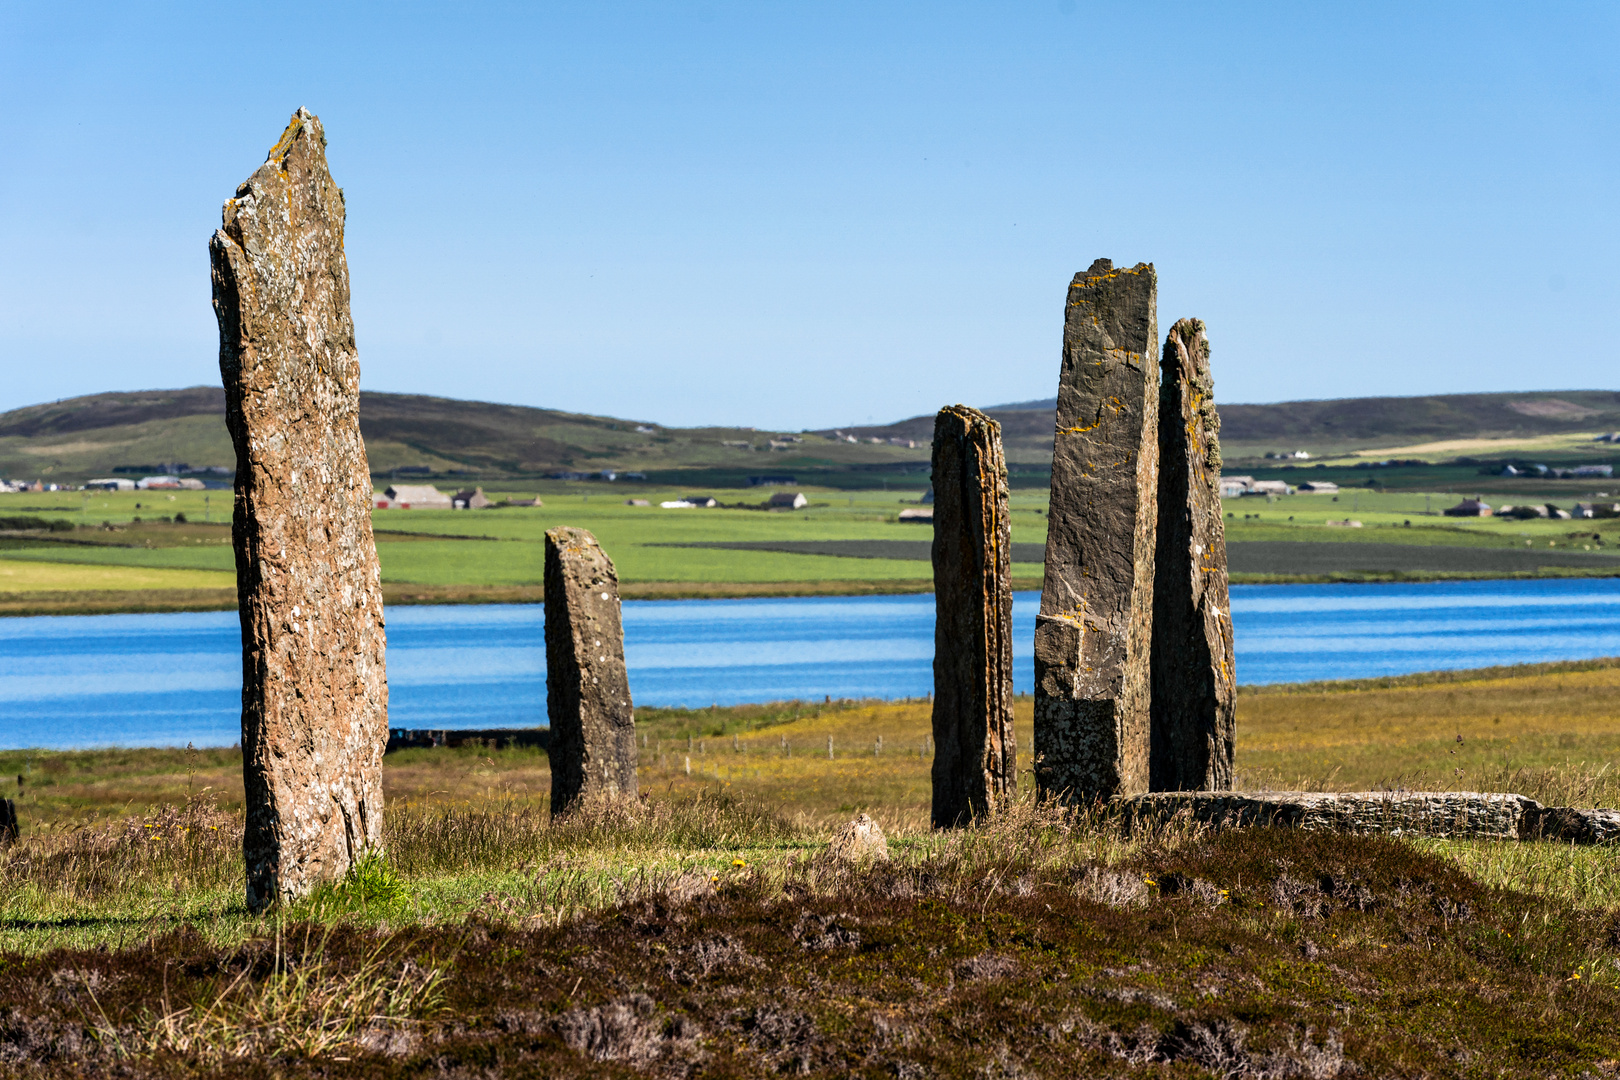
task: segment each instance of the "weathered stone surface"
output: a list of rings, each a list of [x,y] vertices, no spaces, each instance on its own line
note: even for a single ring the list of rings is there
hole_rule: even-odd
[[[890,855],[885,835],[879,823],[862,812],[844,826],[824,851],[824,856],[830,860],[846,862],[889,861]]]
[[[631,697],[624,658],[622,618],[614,564],[587,530],[564,527],[546,533],[544,576],[547,701],[551,730],[549,750],[552,777],[551,812],[563,813],[582,800],[637,796],[637,753]]]
[[[370,519],[371,482],[358,422],[359,376],[344,246],[345,201],[327,169],[324,132],[317,117],[300,109],[262,165],[223,207],[223,226],[210,241],[214,306],[220,329],[220,363],[237,463],[233,526],[243,647],[242,739],[247,810],[245,841],[248,907],[258,910],[343,875],[357,855],[380,844],[382,817],[381,759],[388,736],[383,603]]]
[[[1016,743],[1013,726],[1011,545],[1007,479],[998,423],[976,410],[957,404],[938,412],[933,445],[934,536],[932,546],[936,607],[933,711],[932,824],[942,828],[963,825],[990,812],[1016,790]]]
[[[1351,793],[1218,791],[1214,792],[1160,792],[1135,796],[1120,803],[1128,820],[1158,824],[1184,813],[1193,820],[1219,826],[1271,826],[1343,832],[1361,832],[1448,838],[1519,839],[1528,815],[1540,809],[1535,801],[1519,795],[1469,792],[1367,792]]]
[[[1044,584],[1035,642],[1035,775],[1040,792],[1073,802],[1145,791],[1149,780],[1150,651],[1158,453],[1158,354],[1155,271],[1151,263],[1117,270],[1104,258],[1073,279],[1068,295],[1056,421]]]
[[[1542,839],[1581,844],[1602,844],[1620,842],[1620,810],[1608,809],[1584,809],[1565,807],[1537,807],[1535,811],[1527,813],[1521,824],[1521,837],[1527,839]]]
[[[1232,786],[1236,688],[1224,528],[1220,495],[1219,418],[1215,408],[1207,337],[1201,320],[1183,318],[1168,333],[1160,360],[1158,514],[1151,652],[1152,677],[1150,787],[1154,790],[1226,790]]]

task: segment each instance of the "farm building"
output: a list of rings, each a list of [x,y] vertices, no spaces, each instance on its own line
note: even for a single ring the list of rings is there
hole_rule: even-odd
[[[899,512],[898,520],[902,523],[914,523],[933,524],[933,509],[908,508]]]
[[[779,492],[771,495],[766,505],[773,509],[799,509],[808,505],[808,499],[800,492]]]
[[[1255,480],[1252,476],[1221,476],[1220,481],[1220,493],[1222,498],[1233,498],[1242,496],[1249,491]]]
[[[481,486],[474,489],[459,491],[451,499],[453,509],[482,509],[493,505],[491,500],[483,493]]]
[[[452,501],[450,497],[441,492],[434,485],[391,485],[378,495],[374,495],[374,506],[379,509],[452,509]]]
[[[1487,517],[1492,516],[1492,508],[1487,504],[1477,499],[1464,499],[1459,504],[1443,511],[1446,516],[1461,517]]]
[[[1336,483],[1325,481],[1307,481],[1299,485],[1298,489],[1301,493],[1322,494],[1337,494],[1340,488]]]

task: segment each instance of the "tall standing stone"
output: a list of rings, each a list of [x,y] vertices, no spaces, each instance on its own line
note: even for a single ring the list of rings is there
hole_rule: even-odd
[[[1154,791],[1229,790],[1233,781],[1236,687],[1224,528],[1219,487],[1221,464],[1219,431],[1204,323],[1196,319],[1182,319],[1172,327],[1164,344],[1160,387],[1158,517],[1152,646],[1152,739],[1150,785]]]
[[[1011,545],[1007,477],[998,423],[977,410],[956,404],[937,414],[933,446],[934,535],[932,547],[936,608],[933,717],[932,824],[940,829],[958,826],[986,815],[1016,790],[1016,745],[1013,724]]]
[[[551,806],[554,814],[563,813],[579,801],[602,797],[637,796],[637,756],[632,706],[624,657],[622,621],[617,579],[613,563],[587,530],[564,527],[547,531],[545,543],[544,587],[548,714],[550,720]]]
[[[220,364],[237,461],[233,526],[243,650],[242,739],[247,810],[245,841],[248,906],[255,910],[303,895],[323,881],[341,878],[356,858],[382,841],[381,759],[388,737],[384,618],[379,569],[371,530],[369,468],[358,422],[359,376],[344,248],[345,201],[327,168],[324,133],[318,118],[300,108],[262,165],[223,207],[223,226],[210,241],[214,306],[220,329]]]
[[[1158,437],[1156,274],[1151,263],[1119,270],[1101,258],[1073,279],[1068,293],[1057,411],[1043,592],[1035,639],[1035,771],[1039,791],[1065,800],[1078,801],[1146,791],[1149,777],[1150,650],[1155,540]]]

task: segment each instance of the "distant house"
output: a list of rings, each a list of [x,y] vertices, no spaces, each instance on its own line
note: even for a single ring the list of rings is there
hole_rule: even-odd
[[[172,475],[157,475],[145,477],[135,483],[134,488],[141,490],[202,490],[205,486],[202,481],[191,478],[182,478]]]
[[[1512,518],[1524,520],[1549,517],[1549,506],[1534,504],[1528,504],[1512,505],[1506,504],[1497,508],[1494,516],[1501,518]]]
[[[1492,510],[1489,505],[1477,499],[1464,499],[1459,504],[1443,511],[1444,515],[1456,517],[1492,517]]]
[[[1261,481],[1252,481],[1248,488],[1243,494],[1250,496],[1279,496],[1293,494],[1293,489],[1284,481]]]
[[[91,490],[128,491],[135,489],[135,482],[125,478],[98,478],[86,481],[85,488]]]
[[[632,498],[626,500],[626,505],[633,506],[646,507],[651,505],[649,500]]]
[[[887,441],[889,445],[907,448],[915,448],[916,444],[915,440],[898,437],[890,437]]]
[[[1301,493],[1324,494],[1337,494],[1340,488],[1336,483],[1325,481],[1306,481],[1299,485],[1298,489]]]
[[[471,490],[458,491],[452,498],[451,503],[453,509],[481,509],[490,507],[494,503],[483,493],[481,486]]]
[[[1222,476],[1220,480],[1220,493],[1222,498],[1233,498],[1243,496],[1254,482],[1253,476]]]
[[[1571,511],[1571,517],[1578,519],[1590,519],[1596,516],[1594,512],[1593,504],[1589,503],[1581,503],[1577,502],[1573,507]]]
[[[383,491],[381,498],[374,498],[374,505],[380,509],[398,508],[403,509],[452,509],[453,505],[450,497],[441,492],[434,485],[391,485]]]
[[[932,524],[934,519],[933,509],[908,508],[900,511],[898,517],[900,523],[915,523]]]
[[[758,476],[750,476],[748,480],[749,486],[790,486],[796,484],[796,477],[791,475],[762,475]]]
[[[772,494],[767,502],[768,507],[774,509],[798,509],[808,506],[808,499],[800,492],[778,492]]]
[[[1613,466],[1606,464],[1600,465],[1587,465],[1579,466],[1569,471],[1569,476],[1576,478],[1591,478],[1598,477],[1609,478],[1613,476]]]

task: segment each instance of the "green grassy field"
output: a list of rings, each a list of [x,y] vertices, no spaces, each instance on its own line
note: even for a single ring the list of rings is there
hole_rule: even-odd
[[[931,535],[926,526],[899,523],[898,513],[921,497],[923,490],[846,492],[806,489],[812,505],[794,513],[731,508],[663,510],[656,503],[695,493],[690,488],[549,482],[491,496],[542,495],[545,506],[477,511],[377,511],[373,519],[385,582],[395,601],[527,600],[541,582],[544,530],[565,524],[591,529],[614,558],[627,596],[787,594],[927,590],[932,575],[926,559],[849,557],[798,552],[716,549],[691,544],[906,540],[918,552]],[[73,532],[11,532],[0,536],[0,605],[6,610],[116,610],[112,594],[125,589],[132,610],[152,610],[165,590],[228,589],[233,560],[225,517],[228,493],[63,493],[0,496],[0,516],[30,516],[73,523]],[[1620,566],[1620,519],[1581,521],[1446,518],[1439,513],[1452,496],[1366,490],[1331,496],[1305,495],[1227,500],[1228,543],[1289,542],[1510,549],[1594,556],[1588,569],[1547,569],[1549,573],[1615,573]],[[1045,491],[1019,490],[1012,493],[1013,542],[1037,554],[1045,538]],[[756,504],[766,496],[761,489],[704,489],[725,504]],[[1039,562],[1014,563],[1015,587],[1039,588]],[[1320,580],[1336,576],[1305,572],[1279,577],[1237,573],[1232,580]],[[1444,566],[1421,566],[1402,576],[1397,560],[1397,577],[1446,576]],[[230,595],[221,590],[212,604],[229,606]],[[652,506],[627,506],[627,499],[646,499]],[[1359,520],[1359,529],[1328,524]]]

